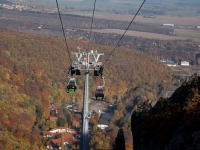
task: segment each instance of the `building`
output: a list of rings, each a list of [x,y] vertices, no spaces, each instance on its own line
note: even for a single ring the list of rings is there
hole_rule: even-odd
[[[174,67],[178,65],[179,64],[172,62],[174,61],[170,61],[166,60],[168,61],[164,60],[161,60],[159,61],[168,66],[173,66]]]
[[[43,133],[43,137],[49,137],[47,138],[53,137],[57,134],[55,133],[53,133],[49,131],[44,131]]]
[[[99,122],[97,126],[102,129],[104,129],[108,127],[111,117],[112,116],[108,113],[103,113],[100,117],[100,118]]]
[[[57,127],[59,128],[55,128],[53,129],[48,131],[44,131],[43,134],[44,137],[52,137],[56,135],[58,133],[62,133],[66,132],[67,133],[72,133],[70,134],[75,133],[75,130],[69,128],[63,127]]]
[[[80,140],[76,138],[75,139],[76,133],[67,133],[67,132],[63,134],[63,141],[64,147],[66,147],[70,144],[75,145],[76,147],[80,145]],[[59,134],[55,135],[55,139],[51,139],[46,142],[46,147],[50,149],[61,149],[62,135],[60,132]]]
[[[72,126],[76,127],[80,127],[80,119],[74,117],[72,122]]]
[[[58,112],[57,111],[58,107],[54,104],[52,104],[54,103],[50,104],[49,108],[50,114],[53,113],[57,114]]]
[[[49,132],[54,133],[58,133],[67,132],[68,128],[64,127],[57,127],[59,128],[55,128],[49,131]]]
[[[181,61],[181,66],[189,66],[189,62],[187,61]]]
[[[171,61],[169,62],[161,62],[164,64],[168,66],[176,67],[177,65],[178,64]]]
[[[163,24],[163,27],[172,28],[174,27],[174,24]]]
[[[53,137],[58,133],[68,132],[68,130],[72,130],[73,129],[69,129],[65,127],[57,127],[59,128],[55,128],[49,131],[44,131],[43,133],[43,137]]]

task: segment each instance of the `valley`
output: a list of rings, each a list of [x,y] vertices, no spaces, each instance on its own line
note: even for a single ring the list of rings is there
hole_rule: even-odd
[[[71,61],[76,59],[70,52],[78,52],[77,46],[81,48],[81,52],[95,50],[105,55],[100,59],[104,66],[104,75],[106,82],[104,89],[105,99],[102,103],[95,101],[94,94],[95,90],[102,82],[100,76],[95,76],[93,71],[89,71],[89,106],[86,118],[89,124],[89,139],[88,143],[90,150],[107,149],[116,148],[117,133],[121,129],[123,130],[124,142],[127,150],[139,146],[140,140],[132,138],[131,129],[137,137],[144,136],[145,141],[150,134],[161,147],[167,145],[172,134],[170,127],[166,120],[165,108],[174,130],[181,123],[175,118],[182,115],[178,112],[182,112],[187,118],[187,114],[182,106],[169,100],[173,92],[184,83],[185,79],[190,80],[197,77],[194,73],[200,74],[200,31],[198,27],[200,23],[198,13],[199,6],[194,4],[199,2],[194,0],[186,7],[186,2],[173,4],[171,0],[167,2],[154,0],[152,3],[148,2],[138,15],[121,41],[117,43],[127,27],[137,8],[140,4],[138,0],[116,1],[108,0],[97,2],[97,6],[102,6],[106,3],[107,7],[97,7],[94,17],[92,32],[90,32],[91,28],[92,3],[88,0],[81,1],[59,1],[66,40],[63,37],[60,19],[54,1],[48,1],[26,0],[22,1],[8,0],[21,7],[7,6],[0,6],[0,13],[0,110],[4,112],[0,122],[2,128],[0,136],[0,148],[11,149],[44,149],[65,147],[72,150],[80,150],[80,136],[84,95],[84,71],[81,71],[81,75],[74,75],[77,83],[77,90],[74,94],[65,92],[69,81],[68,74]],[[163,138],[161,130],[164,126],[158,120],[162,118],[169,127],[165,132],[168,136]],[[143,119],[144,126],[138,126],[137,119],[144,112],[148,114]],[[191,8],[195,10],[181,17],[180,13]],[[152,120],[160,125],[159,130],[155,126],[147,121]],[[197,96],[193,95],[196,101],[198,99],[197,86],[193,85]],[[187,100],[189,104],[193,100],[190,93]],[[152,109],[160,115],[151,116]],[[62,133],[52,134],[52,132],[63,129]],[[176,24],[166,27],[162,24]],[[131,119],[136,116],[136,122]],[[141,129],[145,131],[138,135]],[[191,109],[190,104],[186,110]],[[133,146],[133,140],[137,142]],[[20,10],[23,3],[23,10]],[[155,134],[159,135],[159,140]]]

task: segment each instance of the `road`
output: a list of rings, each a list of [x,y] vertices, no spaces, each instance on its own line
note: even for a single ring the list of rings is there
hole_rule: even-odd
[[[98,102],[94,100],[90,100],[89,108],[90,106],[91,108],[91,112],[94,111],[101,114],[104,113],[108,113],[112,115],[114,112],[114,106],[109,106],[111,105],[105,102]]]

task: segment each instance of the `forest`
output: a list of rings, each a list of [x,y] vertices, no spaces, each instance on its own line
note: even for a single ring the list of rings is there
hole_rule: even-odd
[[[7,149],[40,149],[44,148],[45,139],[40,136],[40,133],[45,130],[51,129],[51,126],[47,120],[49,114],[47,106],[51,103],[56,103],[60,108],[71,101],[72,97],[65,91],[68,80],[67,74],[70,64],[69,58],[63,38],[29,34],[1,28],[0,31],[0,64],[1,68],[0,75],[0,90],[1,94],[0,101],[0,109],[3,113],[0,122],[2,128],[0,140],[0,147]],[[134,105],[147,100],[152,101],[157,100],[157,97],[166,90],[173,89],[178,85],[180,81],[173,77],[172,72],[165,66],[155,59],[139,51],[133,49],[131,50],[119,47],[112,55],[105,66],[104,74],[106,81],[105,91],[106,95],[105,101],[110,104],[114,104],[116,108],[108,129],[109,130],[103,131],[96,128],[93,129],[92,140],[97,140],[89,142],[92,149],[100,143],[96,144],[100,139],[108,141],[108,146],[111,147],[116,136],[117,131],[120,127],[124,128],[127,147],[132,148],[130,130],[130,118],[124,118],[125,114],[133,109]],[[103,57],[100,61],[104,62],[111,52],[114,46],[106,46],[90,43],[90,48],[98,51],[104,53]],[[82,93],[84,86],[84,76],[76,76],[78,89],[74,97],[81,106],[83,97]],[[88,49],[88,43],[72,40],[68,40],[70,52],[76,50],[77,46],[81,47],[83,51]],[[100,79],[91,75],[89,83],[90,87],[89,97],[92,98],[96,87],[102,83]],[[96,124],[97,118],[90,123]],[[117,95],[117,99],[113,99],[113,95]],[[102,133],[105,136],[97,136]],[[105,140],[109,138],[111,140]]]

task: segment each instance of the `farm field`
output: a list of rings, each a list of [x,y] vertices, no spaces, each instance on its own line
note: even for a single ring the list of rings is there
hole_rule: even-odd
[[[176,67],[170,67],[170,68],[174,73],[175,74],[190,75],[195,74],[193,73],[198,73],[199,75],[200,71],[200,67],[198,66],[178,66]]]
[[[127,30],[126,35],[133,36],[148,38],[156,39],[165,40],[175,40],[173,39],[185,40],[189,38],[192,39],[197,42],[200,42],[200,36],[199,34],[199,38],[190,37],[186,36],[188,37],[178,36],[173,36],[158,34],[145,32],[133,31],[128,31]],[[93,29],[93,32],[106,33],[122,34],[124,33],[124,30],[114,29]],[[86,30],[84,31],[90,31],[88,30],[84,29]],[[178,31],[180,32],[179,34],[182,32]],[[183,31],[182,33],[184,33]]]
[[[154,18],[143,18],[143,16],[139,15],[135,18],[135,20],[134,22],[144,23],[153,24],[167,24],[184,25],[196,26],[200,25],[200,16],[192,17],[181,17],[177,16],[163,15],[157,16]],[[131,21],[133,19],[134,15],[118,14],[113,14],[99,13],[95,13],[95,14],[94,18],[98,18],[114,20],[125,21]],[[87,16],[91,17],[92,15],[92,13],[84,12],[68,12],[68,14],[72,14],[76,15]]]
[[[200,16],[200,14],[193,10],[194,11],[190,10],[192,11],[167,11],[167,14],[175,17],[175,16],[179,17],[177,16],[182,16],[186,17],[190,16],[191,17],[196,17]]]
[[[174,32],[175,36],[183,37],[194,38],[199,38],[200,40],[200,29],[199,31],[191,30],[177,29],[176,28]]]

